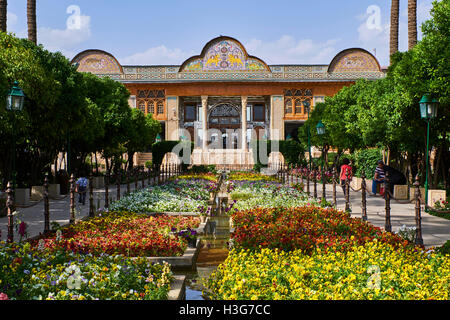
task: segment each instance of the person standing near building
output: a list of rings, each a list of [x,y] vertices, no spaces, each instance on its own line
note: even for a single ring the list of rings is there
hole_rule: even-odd
[[[88,179],[82,176],[77,180],[76,185],[77,186],[76,190],[79,194],[79,203],[81,203],[84,205],[85,205],[86,193],[88,183]]]
[[[377,163],[377,167],[376,167],[373,179],[372,186],[372,192],[375,196],[376,195],[378,186],[379,184],[384,183],[385,173],[384,168],[383,170],[384,164],[382,160],[379,160]]]
[[[349,182],[352,180],[352,168],[350,164],[350,160],[348,158],[344,158],[342,161],[343,164],[341,165],[340,172],[340,182],[345,196],[346,194],[346,190],[345,186],[346,178],[348,178]]]

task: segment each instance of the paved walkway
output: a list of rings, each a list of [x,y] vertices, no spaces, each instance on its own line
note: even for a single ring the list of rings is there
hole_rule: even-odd
[[[439,246],[450,240],[450,220],[445,219],[433,216],[425,212],[422,205],[422,231],[424,243],[426,247]],[[33,206],[26,208],[18,208],[19,217],[28,224],[28,229],[29,237],[35,236],[42,232],[44,228],[44,203],[41,201]],[[395,232],[403,225],[410,226],[415,226],[415,203],[401,204],[392,199],[391,204],[391,219],[392,231]],[[385,224],[385,203],[383,198],[379,197],[367,196],[367,209],[368,221],[376,226],[384,228]],[[69,196],[65,196],[58,200],[50,200],[50,222],[55,221],[61,225],[69,222],[70,202]],[[361,192],[357,192],[351,191],[350,196],[352,215],[354,217],[361,217]],[[79,219],[88,215],[89,209],[89,199],[87,194],[86,204],[84,206],[78,203],[78,198],[76,198],[76,218]],[[104,207],[104,189],[98,189],[94,191],[94,206]],[[340,210],[345,208],[345,200],[341,187],[337,186],[337,206]],[[7,234],[7,217],[2,217],[0,220],[1,240],[6,240]],[[330,183],[326,188],[327,200],[332,202],[332,186]],[[111,185],[109,189],[110,198],[116,198],[116,185]],[[322,193],[322,186],[318,183],[317,188],[318,197],[320,198]],[[126,193],[126,185],[121,185],[121,194]],[[15,232],[14,239],[19,239],[19,235]],[[134,182],[130,184],[132,192],[134,189]],[[311,195],[313,192],[313,187],[311,183],[310,188]],[[138,188],[142,187],[140,182]]]
[[[31,202],[31,206],[24,208],[17,208],[18,215],[18,219],[25,221],[27,224],[28,237],[33,237],[38,235],[44,231],[44,203],[42,200],[36,203]],[[70,195],[63,195],[56,199],[50,199],[49,203],[50,219],[50,223],[54,221],[61,225],[68,224],[70,216]],[[75,202],[76,206],[76,220],[81,219],[89,214],[89,187],[87,191],[85,206],[78,202],[78,194],[76,194]],[[97,208],[103,208],[105,203],[104,201],[105,195],[105,188],[95,189],[93,193],[94,206]],[[0,220],[0,227],[1,235],[0,240],[7,240],[7,226],[8,222],[7,217],[2,217]],[[117,198],[117,185],[109,185],[109,198],[113,200]],[[120,190],[123,196],[127,190],[127,184],[122,184]],[[14,240],[16,241],[20,239],[20,235],[15,231],[14,234]],[[135,185],[133,181],[130,185],[130,191],[135,191]],[[143,186],[140,180],[138,184],[138,190]],[[145,186],[148,187],[148,181],[146,178],[145,182]]]
[[[450,220],[434,216],[429,214],[424,211],[424,205],[421,206],[422,226],[422,235],[425,247],[441,246],[450,238]],[[402,204],[391,199],[390,203],[391,211],[390,211],[392,231],[396,232],[401,226],[405,225],[409,227],[415,226],[415,203]],[[385,225],[385,202],[384,198],[367,195],[367,216],[370,223],[376,226],[384,229]],[[351,216],[360,218],[362,217],[361,200],[361,191],[355,192],[351,190],[350,197]],[[345,199],[341,186],[336,186],[337,204],[338,209],[345,210]],[[326,195],[328,201],[332,201],[332,184],[326,185]],[[317,195],[321,199],[322,191],[322,184],[317,184]],[[310,189],[312,195],[313,189],[311,184]]]

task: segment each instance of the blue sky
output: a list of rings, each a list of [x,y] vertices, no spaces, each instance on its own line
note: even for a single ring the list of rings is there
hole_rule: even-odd
[[[250,55],[256,56],[271,64],[328,64],[339,51],[352,47],[361,47],[375,54],[381,65],[388,65],[390,8],[390,0],[317,0],[313,1],[295,0],[260,1],[252,0],[229,1],[177,0],[37,0],[38,41],[51,51],[60,51],[70,59],[76,54],[86,49],[100,49],[110,52],[123,64],[173,64],[178,65],[191,56],[199,54],[205,44],[210,40],[220,35],[231,36],[241,41]],[[26,37],[26,0],[8,0],[8,30],[20,37]],[[407,0],[401,0],[400,17],[400,51],[407,51]],[[418,24],[429,18],[432,0],[418,0]],[[72,5],[80,9],[80,16],[76,11],[68,10]],[[419,40],[421,35],[419,26]]]

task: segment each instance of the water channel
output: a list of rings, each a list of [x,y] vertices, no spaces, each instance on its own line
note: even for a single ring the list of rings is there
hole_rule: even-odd
[[[180,274],[186,275],[186,300],[205,300],[209,298],[202,293],[206,291],[204,285],[212,272],[227,258],[229,250],[229,243],[231,230],[230,227],[230,218],[225,212],[226,201],[220,201],[228,197],[225,186],[221,184],[220,190],[215,199],[216,205],[216,212],[210,216],[206,225],[204,233],[199,235],[202,245],[196,261],[196,271],[188,272],[180,272]]]
[[[205,289],[203,285],[207,280],[212,272],[228,257],[228,242],[230,238],[229,216],[223,215],[210,217],[205,230],[205,234],[200,236],[203,245],[199,253],[196,264],[196,271],[192,272],[186,274],[186,300],[203,300],[208,297],[203,296],[202,293]]]

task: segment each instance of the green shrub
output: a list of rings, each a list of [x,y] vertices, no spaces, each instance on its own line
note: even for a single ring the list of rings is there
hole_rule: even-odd
[[[236,192],[232,192],[231,197],[234,200],[247,200],[253,197],[253,194],[251,193],[240,191],[234,191]]]
[[[444,255],[449,255],[450,253],[450,240],[447,240],[445,244],[440,247],[436,248],[436,251]]]
[[[166,141],[162,141],[154,143],[151,148],[153,160],[153,164],[157,166],[160,166],[164,157],[166,153],[172,152],[173,149],[179,144],[181,144],[183,148],[182,148],[180,153],[179,156],[183,158],[183,153],[185,148],[189,148],[189,146],[191,155],[194,148],[194,143],[190,141],[178,141],[164,140]]]
[[[304,149],[300,143],[294,140],[280,140],[275,142],[277,142],[279,147],[279,151],[283,156],[287,164],[301,164],[303,159]],[[253,158],[255,163],[259,169],[265,165],[261,165],[260,152],[259,148],[266,142],[266,157],[268,157],[271,151],[271,145],[276,141],[270,140],[252,140],[250,145],[253,152]]]
[[[145,162],[145,167],[147,168],[151,168],[152,166],[152,161],[149,160]]]
[[[354,156],[353,169],[355,173],[354,176],[360,177],[363,169],[364,170],[366,177],[371,177],[374,173],[375,169],[377,165],[377,161],[382,159],[381,149],[375,148],[377,149],[367,149],[361,150],[356,152]]]

